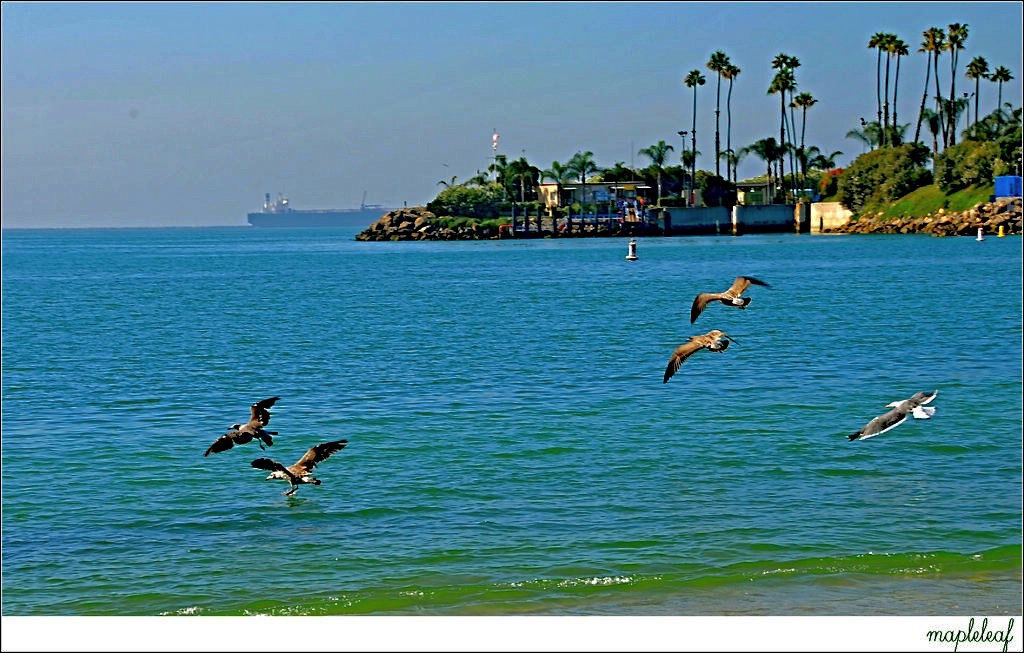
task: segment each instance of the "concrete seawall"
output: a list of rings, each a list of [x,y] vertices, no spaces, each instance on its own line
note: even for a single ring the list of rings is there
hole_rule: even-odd
[[[750,206],[718,207],[674,208],[662,209],[662,221],[668,233],[678,235],[718,234],[728,235],[750,233],[795,232],[808,230],[810,220],[807,203],[799,205],[761,205]]]

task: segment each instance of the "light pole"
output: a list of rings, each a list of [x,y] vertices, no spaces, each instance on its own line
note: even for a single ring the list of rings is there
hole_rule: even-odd
[[[676,133],[681,136],[681,157],[685,164],[685,158],[682,154],[686,152],[686,146],[685,141],[686,135],[690,132],[683,130]],[[686,195],[684,199],[684,206],[689,207],[689,193],[684,184],[684,191]]]

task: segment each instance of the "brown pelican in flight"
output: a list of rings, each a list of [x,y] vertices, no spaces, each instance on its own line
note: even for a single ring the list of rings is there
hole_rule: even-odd
[[[677,347],[668,362],[664,375],[663,383],[665,383],[676,373],[683,362],[694,353],[705,348],[713,352],[724,352],[734,340],[727,334],[719,330],[713,330],[703,335],[691,336],[688,342]]]
[[[730,288],[722,293],[701,293],[696,296],[691,307],[691,323],[693,323],[710,302],[718,301],[729,306],[744,309],[752,299],[748,297],[741,297],[742,293],[748,289],[751,284],[769,287],[769,284],[749,276],[738,276]]]
[[[344,448],[347,444],[347,440],[342,440],[323,443],[310,448],[294,465],[288,467],[268,458],[260,458],[252,461],[252,467],[272,471],[265,480],[278,479],[287,480],[291,486],[289,490],[284,493],[285,497],[295,493],[301,484],[308,484],[321,485],[321,481],[310,475],[317,464],[325,460],[334,453]]]
[[[267,431],[262,428],[271,421],[269,410],[280,397],[274,397],[254,403],[250,407],[250,420],[245,424],[233,424],[230,431],[216,440],[204,453],[204,457],[212,453],[218,453],[229,449],[236,445],[246,444],[256,438],[261,449],[265,449],[264,442],[268,447],[273,445],[272,435],[277,435],[277,431]]]
[[[891,410],[873,419],[857,432],[848,436],[850,441],[867,439],[883,433],[896,427],[904,422],[909,414],[918,419],[930,419],[935,412],[935,408],[923,406],[933,400],[937,394],[937,390],[930,393],[918,392],[910,398],[902,401],[891,402],[887,405]]]

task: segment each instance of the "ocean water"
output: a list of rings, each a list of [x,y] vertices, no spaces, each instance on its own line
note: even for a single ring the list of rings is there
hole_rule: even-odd
[[[1022,252],[1021,239],[780,235],[638,239],[639,262],[626,262],[627,239],[359,244],[354,229],[176,229],[4,230],[2,242],[2,607],[3,615],[838,615],[1021,614],[1022,534]],[[290,465],[315,443],[345,438],[350,445],[317,467],[322,486],[301,486],[295,496],[248,463],[265,455]],[[277,395],[269,428],[280,433],[265,453],[253,442],[204,459],[203,452],[232,423],[247,420],[249,403]],[[932,420],[913,420],[869,441],[846,438],[896,400],[933,388],[939,391]],[[714,303],[691,326],[689,306],[697,291],[724,291],[739,273],[764,279],[743,312]],[[714,327],[737,340],[723,353],[697,352],[667,384],[662,373],[675,346]]]

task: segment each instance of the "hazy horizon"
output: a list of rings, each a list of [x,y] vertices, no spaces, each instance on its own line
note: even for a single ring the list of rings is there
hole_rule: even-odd
[[[600,166],[649,164],[637,151],[662,139],[672,145],[671,163],[679,163],[679,131],[691,129],[693,92],[681,82],[688,71],[699,68],[708,82],[697,89],[698,168],[713,170],[716,75],[705,66],[711,52],[722,49],[741,70],[732,95],[732,145],[737,148],[778,133],[779,98],[768,94],[772,57],[781,52],[798,57],[797,92],[810,92],[819,102],[807,111],[806,141],[827,153],[840,149],[842,166],[865,150],[845,133],[874,118],[876,51],[866,46],[874,32],[893,32],[909,44],[911,54],[900,62],[898,117],[914,131],[925,78],[925,55],[917,52],[924,29],[966,22],[970,33],[959,57],[956,94],[975,92],[964,68],[975,55],[1011,70],[1015,79],[1003,85],[1003,101],[1021,104],[1021,3],[56,3],[2,2],[2,227],[241,226],[247,212],[260,209],[264,193],[284,193],[296,208],[354,208],[362,201],[393,206],[426,204],[440,190],[439,179],[465,181],[490,164],[492,130],[500,133],[499,152],[544,168],[589,149]],[[982,79],[979,109],[984,116],[996,107],[997,84]],[[750,156],[739,164],[740,179],[764,173],[762,161]],[[949,91],[949,55],[939,63],[943,94]],[[722,84],[722,149],[726,148],[726,83]]]

